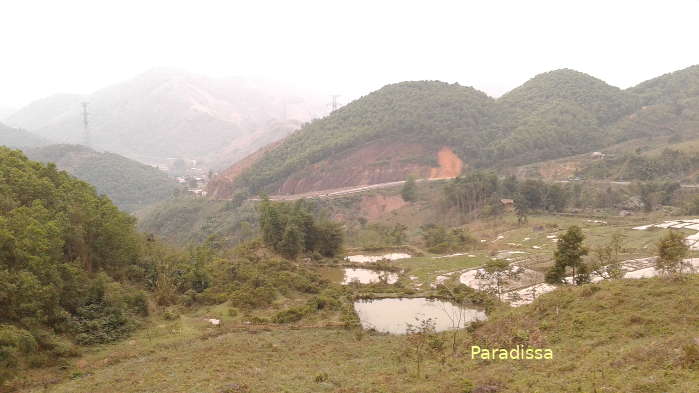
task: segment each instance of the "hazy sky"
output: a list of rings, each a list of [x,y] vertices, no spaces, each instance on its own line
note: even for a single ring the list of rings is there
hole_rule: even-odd
[[[355,1],[267,1],[259,0],[235,1],[117,0],[61,1],[1,0],[0,9],[0,106],[21,106],[34,99],[60,92],[85,93],[127,79],[155,66],[170,66],[213,76],[261,76],[314,88],[320,92],[342,94],[341,101],[361,95],[389,83],[405,80],[434,79],[471,85],[496,97],[539,73],[563,67],[578,69],[623,88],[658,75],[699,63],[699,0],[629,1],[536,1],[465,1]]]

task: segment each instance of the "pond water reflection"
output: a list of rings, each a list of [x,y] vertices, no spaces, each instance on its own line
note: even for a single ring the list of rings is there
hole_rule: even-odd
[[[466,308],[461,308],[449,302],[438,300],[422,298],[390,298],[392,299],[364,300],[355,302],[354,306],[362,325],[366,329],[372,328],[378,331],[396,334],[405,334],[408,324],[417,325],[419,320],[430,318],[435,322],[435,327],[437,331],[451,330],[457,326],[462,328],[477,320],[486,320],[486,314],[481,310]]]
[[[319,269],[321,276],[333,282],[347,285],[354,281],[364,284],[375,283],[379,282],[382,278],[385,279],[388,284],[394,284],[398,279],[398,274],[390,272],[377,270],[358,268],[335,268],[328,267]]]

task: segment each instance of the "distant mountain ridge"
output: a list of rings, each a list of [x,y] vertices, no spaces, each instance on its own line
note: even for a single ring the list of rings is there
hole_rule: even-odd
[[[693,66],[640,84],[633,88],[622,90],[584,73],[566,69],[540,74],[496,100],[474,89],[433,81],[404,82],[386,86],[345,106],[326,117],[308,124],[272,147],[245,160],[245,168],[235,166],[221,174],[219,180],[211,183],[209,193],[216,198],[226,198],[238,193],[252,194],[261,192],[291,194],[342,186],[359,185],[402,180],[410,173],[427,177],[439,172],[439,152],[452,151],[464,167],[501,168],[569,156],[600,149],[618,142],[650,135],[685,135],[699,138],[699,66]]]
[[[55,163],[58,169],[63,170],[95,187],[98,193],[107,195],[117,207],[123,210],[131,212],[147,205],[170,198],[177,187],[176,181],[158,169],[113,153],[99,152],[87,147],[79,145],[49,145],[24,150],[25,155],[32,160],[47,163]]]
[[[104,88],[86,96],[65,94],[48,97],[34,102],[7,118],[7,124],[27,129],[43,137],[63,143],[84,143],[81,102],[88,102],[91,139],[91,145],[98,149],[110,151],[145,162],[160,163],[171,157],[182,157],[215,162],[222,159],[222,164],[230,164],[263,146],[283,137],[322,111],[323,104],[292,89],[275,85],[267,82],[241,78],[210,78],[170,69],[153,69],[128,81]]]
[[[25,130],[13,128],[0,123],[0,146],[4,146],[14,148],[34,147],[44,145],[49,143],[48,141]]]

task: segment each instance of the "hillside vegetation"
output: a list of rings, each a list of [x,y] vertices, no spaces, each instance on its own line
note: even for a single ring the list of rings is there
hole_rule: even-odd
[[[606,128],[635,109],[637,105],[637,99],[632,95],[591,76],[572,70],[565,69],[539,75],[503,96],[497,100],[498,116],[494,127],[498,128],[505,137],[491,144],[492,156],[502,165],[527,163],[585,152],[612,142],[612,137]]]
[[[145,298],[139,290],[128,290],[117,281],[144,282],[146,276],[140,235],[136,232],[133,218],[117,209],[107,198],[98,196],[91,186],[57,169],[53,164],[45,165],[30,161],[20,152],[0,147],[0,304],[0,382],[13,375],[12,369],[27,362],[36,367],[55,364],[60,358],[77,354],[71,345],[58,337],[70,336],[77,343],[87,344],[112,341],[124,336],[134,327],[132,315],[147,313]]]
[[[486,136],[483,131],[492,114],[493,100],[484,94],[472,88],[438,82],[424,81],[420,82],[405,82],[387,86],[339,109],[327,118],[311,122],[293,134],[251,166],[240,178],[240,182],[254,191],[261,190],[263,186],[281,180],[297,170],[335,154],[377,139],[383,139],[390,143],[398,138],[402,142],[421,142],[439,146],[444,144],[462,147],[464,151],[475,152],[485,142]]]
[[[84,146],[76,145],[50,145],[42,147],[24,150],[28,157],[34,160],[46,163],[55,163],[58,169],[64,170],[76,177],[93,185],[98,193],[106,195],[120,208],[127,211],[133,211],[149,204],[170,198],[177,187],[176,182],[162,171],[154,167],[140,163],[117,154],[106,152],[98,152]]]
[[[372,144],[387,146],[410,142],[431,146],[424,154],[432,154],[435,146],[451,148],[468,167],[501,168],[569,156],[601,149],[625,141],[650,137],[694,138],[699,122],[699,67],[695,66],[650,80],[630,89],[622,90],[583,73],[567,69],[541,74],[495,101],[474,89],[438,82],[405,82],[387,86],[351,103],[320,120],[313,121],[254,159],[254,163],[241,172],[213,185],[213,194],[225,187],[229,196],[239,192],[277,192],[286,178],[303,176],[304,170],[319,162],[346,165],[349,150]],[[415,157],[432,167],[436,157]],[[405,175],[395,170],[394,180],[403,180]],[[313,176],[322,176],[317,169]],[[328,173],[343,173],[334,169]]]
[[[574,392],[695,393],[699,391],[699,316],[694,312],[699,306],[699,281],[696,276],[685,281],[654,279],[617,281],[560,290],[543,296],[532,304],[515,309],[503,308],[491,313],[488,320],[463,335],[458,347],[458,356],[431,350],[425,356],[422,377],[417,378],[409,338],[405,336],[364,334],[342,329],[271,329],[251,327],[245,332],[223,326],[219,331],[204,329],[196,314],[173,321],[158,321],[159,326],[133,338],[135,344],[121,343],[91,355],[90,361],[73,380],[67,379],[51,390],[56,393],[81,391],[126,393],[148,391],[169,391],[175,386],[184,391],[211,392],[402,392],[426,393],[449,392],[491,392],[496,393],[535,392]],[[555,360],[474,360],[470,354],[470,345],[506,348],[520,345],[551,349]],[[451,339],[450,333],[441,333],[434,342]]]

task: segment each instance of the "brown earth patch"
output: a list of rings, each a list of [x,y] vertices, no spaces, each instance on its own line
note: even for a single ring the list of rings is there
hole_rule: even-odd
[[[463,168],[463,161],[448,147],[442,147],[437,154],[438,163],[439,167],[430,169],[430,178],[453,178],[459,176]]]
[[[382,140],[374,142],[334,155],[330,158],[320,161],[292,174],[279,186],[278,193],[289,195],[324,190],[383,183],[403,180],[409,175],[413,175],[419,178],[427,177],[430,173],[429,158],[436,154],[436,148],[416,143],[406,143]]]
[[[281,143],[280,141],[268,145],[258,150],[254,153],[239,161],[230,167],[220,173],[208,183],[207,190],[209,197],[215,199],[226,199],[231,197],[233,193],[231,186],[235,179],[258,160]]]
[[[398,209],[408,204],[398,195],[387,196],[381,195],[372,195],[370,196],[364,196],[360,203],[360,216],[364,217],[368,220],[376,220],[385,214]]]

